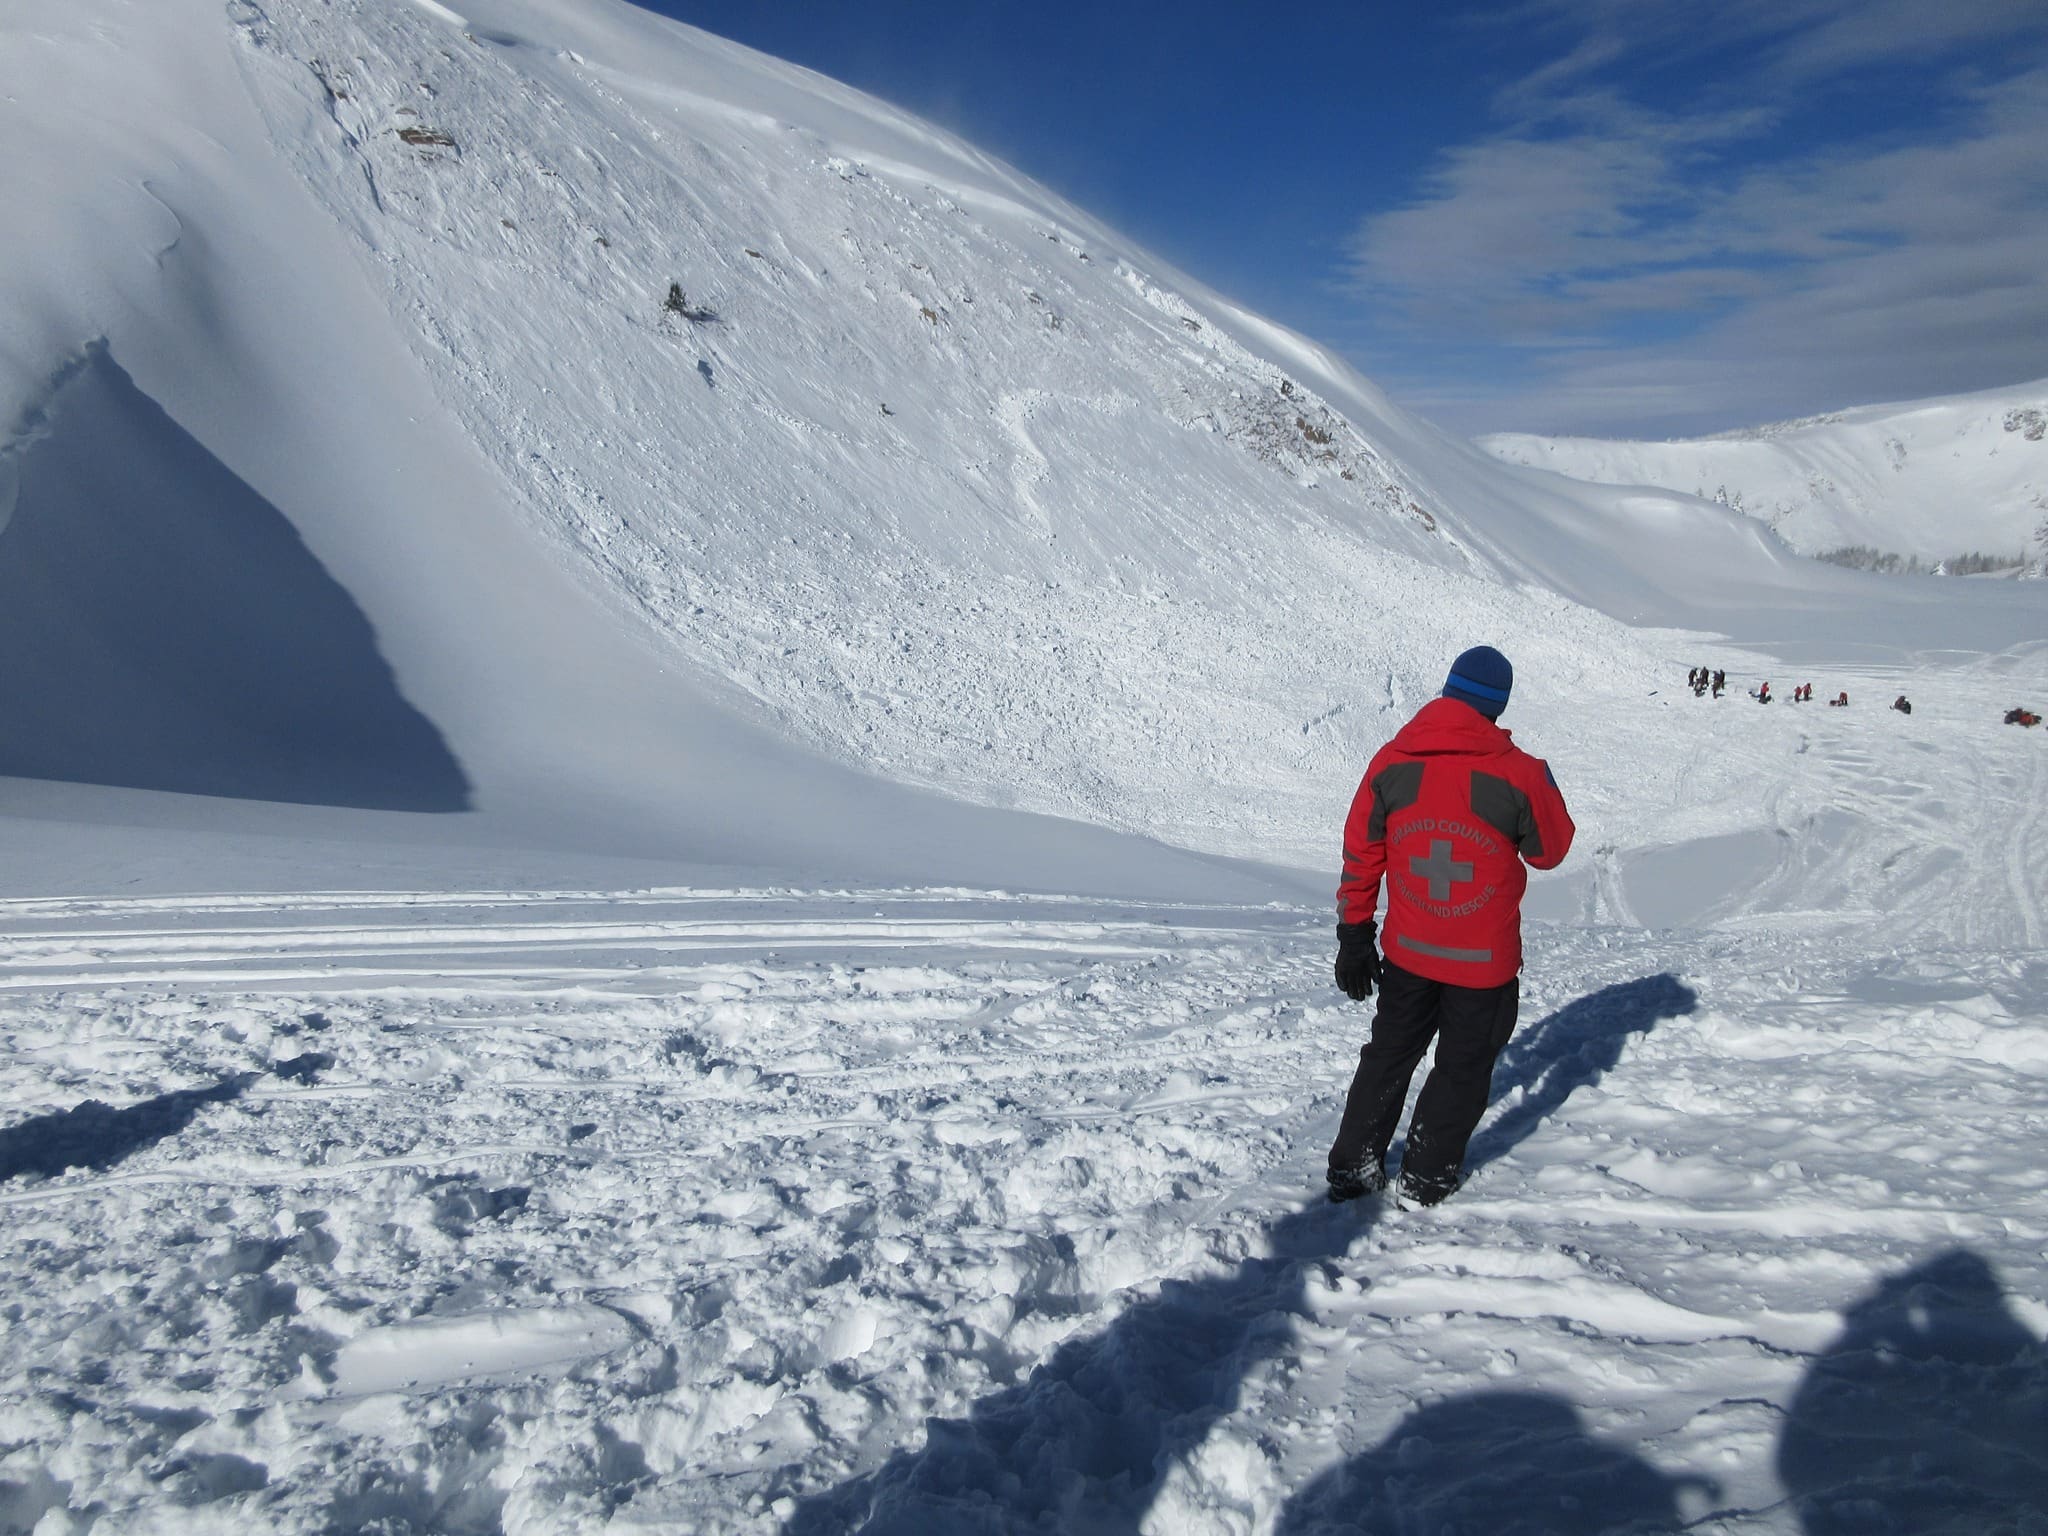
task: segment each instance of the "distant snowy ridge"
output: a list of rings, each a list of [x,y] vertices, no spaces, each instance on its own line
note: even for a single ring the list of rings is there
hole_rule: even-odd
[[[1637,442],[1495,433],[1478,442],[1504,461],[1539,467],[1600,484],[1653,486],[1708,498],[1765,522],[1799,552],[1815,555],[1857,546],[1933,565],[1974,554],[2038,573],[2048,561],[2048,382],[1901,404],[1874,405],[1690,440]]]

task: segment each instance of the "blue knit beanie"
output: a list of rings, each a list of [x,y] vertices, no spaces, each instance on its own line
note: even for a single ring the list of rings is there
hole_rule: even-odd
[[[1507,705],[1513,683],[1513,667],[1500,652],[1489,646],[1482,645],[1466,650],[1454,661],[1443,690],[1443,697],[1457,699],[1468,704],[1490,719],[1497,719]]]

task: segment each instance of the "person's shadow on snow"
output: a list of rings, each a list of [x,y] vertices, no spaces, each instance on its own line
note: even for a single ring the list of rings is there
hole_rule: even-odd
[[[1777,1455],[1777,1469],[1807,1536],[1861,1536],[1874,1532],[1949,1533],[1959,1535],[2048,1528],[2048,1349],[2013,1314],[1996,1277],[1982,1257],[1956,1248],[1885,1281],[1845,1313],[1843,1333],[1811,1367],[1792,1401]]]
[[[1157,1296],[1132,1303],[1100,1333],[1068,1341],[1022,1382],[976,1402],[964,1418],[929,1421],[923,1447],[899,1452],[871,1473],[802,1501],[784,1525],[786,1536],[835,1536],[847,1532],[925,1536],[1046,1530],[1068,1533],[1136,1533],[1168,1472],[1193,1452],[1240,1403],[1245,1379],[1261,1363],[1292,1353],[1310,1272],[1341,1258],[1374,1223],[1381,1207],[1371,1200],[1336,1208],[1320,1200],[1281,1218],[1269,1232],[1270,1257],[1250,1258],[1228,1273],[1195,1281],[1167,1280]],[[1667,975],[1608,987],[1536,1023],[1496,1074],[1497,1096],[1522,1095],[1489,1135],[1475,1141],[1467,1170],[1502,1155],[1533,1131],[1538,1119],[1614,1065],[1627,1038],[1695,1006],[1694,993]]]
[[[1297,1492],[1282,1511],[1275,1536],[1410,1536],[1419,1532],[1485,1532],[1489,1536],[1613,1536],[1673,1532],[1683,1525],[1677,1492],[1695,1479],[1673,1479],[1628,1451],[1602,1444],[1587,1433],[1574,1406],[1560,1397],[1530,1392],[1496,1391],[1457,1397],[1414,1410],[1377,1446],[1331,1469]]]
[[[1227,1274],[1195,1281],[1167,1280],[1157,1296],[1131,1304],[1102,1333],[1065,1342],[1021,1383],[976,1402],[964,1419],[929,1420],[924,1446],[897,1454],[875,1472],[804,1501],[783,1527],[788,1536],[834,1536],[851,1531],[926,1536],[1035,1530],[1068,1533],[1136,1532],[1163,1474],[1239,1404],[1244,1378],[1262,1361],[1291,1352],[1309,1267],[1344,1254],[1376,1214],[1320,1202],[1282,1217],[1269,1234],[1273,1256],[1248,1259]]]
[[[1594,1084],[1618,1063],[1626,1044],[1666,1020],[1691,1015],[1699,1004],[1695,991],[1668,972],[1611,985],[1577,999],[1511,1038],[1495,1071],[1495,1102],[1520,1095],[1504,1113],[1478,1130],[1469,1147],[1466,1162],[1467,1176],[1486,1164],[1500,1160],[1551,1118],[1577,1089]]]

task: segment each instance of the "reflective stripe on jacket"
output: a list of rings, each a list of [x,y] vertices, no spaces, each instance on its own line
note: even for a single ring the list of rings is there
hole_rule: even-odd
[[[1439,698],[1426,705],[1371,761],[1352,803],[1344,833],[1344,867],[1338,890],[1339,921],[1360,923],[1373,918],[1384,876],[1388,905],[1380,936],[1385,957],[1405,970],[1439,981],[1474,987],[1496,986],[1518,975],[1521,964],[1520,906],[1530,868],[1551,869],[1563,861],[1576,830],[1547,765],[1513,745],[1510,733],[1458,699]]]

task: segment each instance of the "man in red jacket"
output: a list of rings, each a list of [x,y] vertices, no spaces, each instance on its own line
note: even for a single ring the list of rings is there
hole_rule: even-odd
[[[1458,1188],[1467,1143],[1488,1102],[1492,1068],[1516,1021],[1521,961],[1520,906],[1529,867],[1552,869],[1565,858],[1576,830],[1547,764],[1518,748],[1496,721],[1511,696],[1513,668],[1496,649],[1480,645],[1456,658],[1441,697],[1425,705],[1370,762],[1345,823],[1335,982],[1354,1001],[1381,989],[1377,1009],[1329,1159],[1330,1198],[1342,1201],[1380,1191],[1387,1183],[1383,1165],[1414,1070],[1434,1037],[1437,1056],[1414,1110],[1400,1177],[1403,1198],[1431,1206]],[[1383,960],[1374,916],[1383,876],[1388,890]]]

